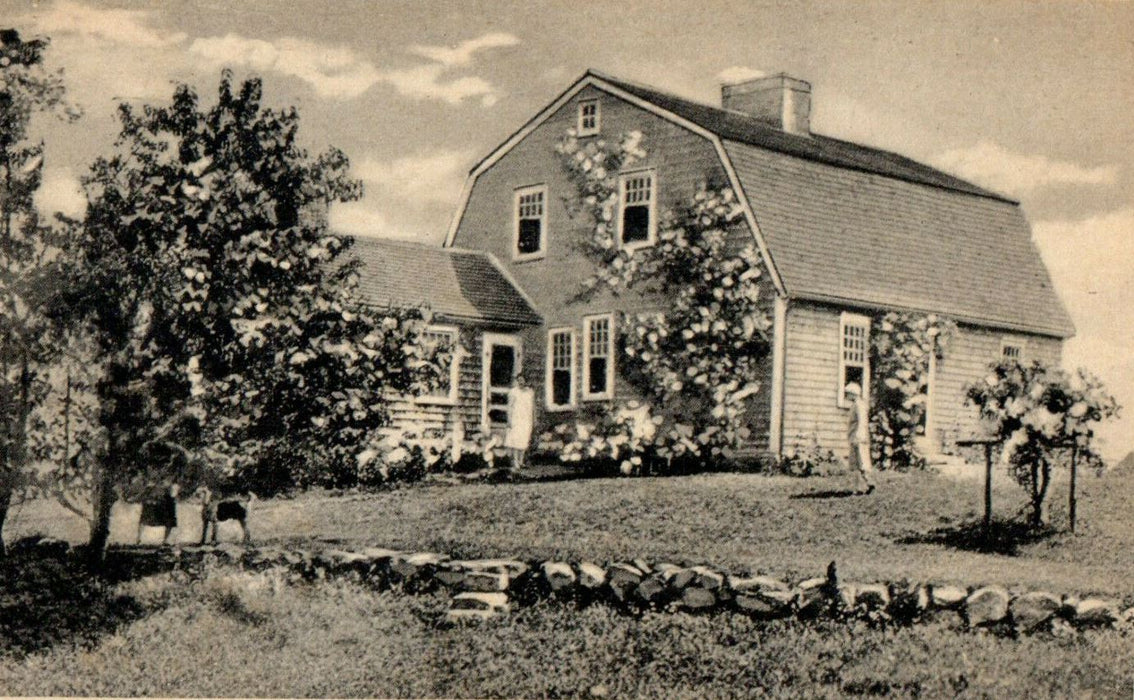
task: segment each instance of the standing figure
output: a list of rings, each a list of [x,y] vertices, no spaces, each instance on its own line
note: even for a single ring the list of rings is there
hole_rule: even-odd
[[[849,462],[851,469],[855,470],[857,475],[856,488],[860,483],[865,486],[857,491],[867,495],[874,490],[875,486],[870,476],[872,469],[869,428],[869,420],[867,404],[862,395],[862,388],[856,383],[850,383],[845,388],[845,395],[850,400],[847,435],[849,450]]]
[[[534,419],[534,391],[530,388],[522,374],[517,374],[508,395],[508,426],[504,442],[504,446],[508,451],[514,471],[520,469],[524,466],[527,451],[530,445]]]
[[[136,543],[141,543],[143,528],[148,527],[163,527],[165,531],[162,543],[168,544],[171,533],[177,526],[177,497],[180,487],[176,484],[170,484],[162,495],[155,499],[143,502],[138,527]]]

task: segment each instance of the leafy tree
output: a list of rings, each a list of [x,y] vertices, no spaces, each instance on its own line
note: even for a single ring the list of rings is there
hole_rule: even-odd
[[[299,117],[294,109],[277,110],[261,106],[261,82],[255,78],[236,86],[227,71],[220,81],[217,104],[204,109],[190,86],[178,86],[169,105],[119,108],[121,129],[113,155],[96,160],[85,182],[90,207],[68,272],[76,282],[67,310],[83,323],[96,345],[101,374],[94,383],[102,441],[96,448],[91,552],[100,559],[108,538],[110,509],[120,494],[131,496],[170,480],[191,488],[200,480],[246,475],[255,464],[280,463],[293,474],[305,460],[332,469],[349,468],[362,441],[387,420],[383,391],[410,391],[432,365],[417,339],[423,320],[417,311],[378,310],[361,305],[356,296],[357,264],[347,254],[352,241],[328,232],[324,214],[331,202],[357,199],[362,185],[348,176],[348,158],[335,148],[311,158],[298,144]]]
[[[1118,415],[1119,406],[1097,378],[1081,369],[1073,376],[1038,362],[1025,365],[1013,360],[1006,360],[991,368],[986,378],[969,386],[966,393],[968,402],[978,406],[982,417],[994,426],[995,435],[1004,441],[1001,459],[1007,462],[1016,481],[1027,490],[1031,504],[1030,524],[1037,528],[1043,523],[1043,505],[1051,482],[1052,470],[1057,466],[1068,466],[1071,450],[1084,464],[1102,465],[1093,441],[1095,424]]]
[[[32,416],[49,391],[42,370],[56,354],[50,319],[45,312],[53,290],[58,241],[53,229],[40,223],[33,197],[41,184],[44,144],[29,142],[28,132],[34,114],[51,112],[65,119],[77,118],[77,111],[65,103],[62,75],[45,71],[42,60],[48,44],[46,39],[23,40],[14,29],[0,30],[0,557],[4,554],[2,530],[14,494],[29,484],[29,436]]]

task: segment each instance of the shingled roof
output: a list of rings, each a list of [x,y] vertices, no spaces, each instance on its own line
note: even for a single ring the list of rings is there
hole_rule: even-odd
[[[508,325],[538,325],[543,320],[488,253],[424,245],[410,242],[358,237],[352,249],[354,256],[362,262],[359,288],[366,301],[380,306],[427,307],[441,318],[501,323]]]
[[[815,134],[801,135],[784,132],[746,114],[701,104],[591,71],[580,80],[607,84],[716,135],[729,158],[788,296],[846,304],[940,312],[971,323],[1065,337],[1074,335],[1074,328],[1031,239],[1030,228],[1017,202],[897,154]]]

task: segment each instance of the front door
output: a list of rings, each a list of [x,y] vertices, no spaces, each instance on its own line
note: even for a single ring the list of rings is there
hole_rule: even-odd
[[[508,395],[514,384],[514,379],[519,368],[521,343],[517,336],[487,333],[484,336],[484,346],[482,366],[482,425],[486,431],[497,432],[506,431],[509,424],[508,405]]]

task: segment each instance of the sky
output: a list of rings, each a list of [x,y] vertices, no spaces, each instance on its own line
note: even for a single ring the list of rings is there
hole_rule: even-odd
[[[38,128],[48,147],[40,208],[78,215],[84,206],[77,182],[95,156],[108,152],[116,134],[115,105],[168,102],[176,83],[193,84],[206,102],[215,92],[221,69],[263,77],[267,104],[299,108],[304,143],[315,153],[333,144],[346,152],[367,191],[361,202],[336,206],[330,220],[337,229],[354,234],[441,243],[469,168],[590,68],[718,105],[720,83],[780,71],[811,82],[813,131],[902,153],[1017,199],[1033,226],[1033,236],[1079,332],[1064,350],[1067,368],[1084,366],[1101,376],[1126,409],[1122,419],[1100,430],[1104,454],[1116,459],[1134,448],[1134,100],[1134,2],[1038,1],[881,2],[872,0],[808,2],[622,0],[618,2],[307,0],[56,1],[0,0],[0,25],[51,38],[49,65],[63,69],[70,97],[85,113],[75,124],[48,122]]]

